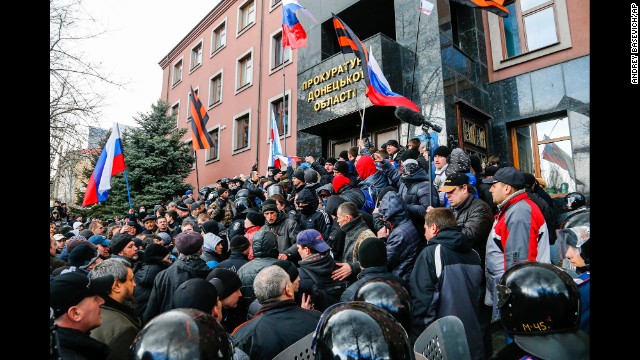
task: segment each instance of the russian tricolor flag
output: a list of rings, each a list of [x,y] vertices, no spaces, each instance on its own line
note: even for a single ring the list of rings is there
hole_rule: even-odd
[[[289,46],[293,49],[304,47],[307,45],[307,35],[297,17],[297,10],[305,8],[296,0],[282,0],[282,9],[283,13],[282,17],[283,39],[283,47]]]
[[[82,207],[97,203],[106,201],[109,191],[111,187],[110,182],[111,177],[125,170],[126,169],[121,139],[118,126],[114,123],[111,135],[108,140],[97,162],[93,172],[88,182],[87,187],[83,201]]]
[[[272,109],[271,116],[271,127],[269,135],[271,140],[270,145],[270,156],[268,160],[268,167],[276,167],[281,170],[282,165],[289,165],[289,157],[283,156],[279,135],[278,128],[273,110]]]

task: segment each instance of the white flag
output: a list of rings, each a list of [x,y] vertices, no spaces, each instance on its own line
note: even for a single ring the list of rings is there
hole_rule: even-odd
[[[420,3],[419,10],[429,16],[434,6],[434,4],[426,0],[420,0]]]

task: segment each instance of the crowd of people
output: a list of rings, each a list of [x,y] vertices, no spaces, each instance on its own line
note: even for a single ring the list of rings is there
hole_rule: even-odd
[[[52,310],[52,352],[61,358],[114,359],[168,357],[169,352],[193,359],[217,352],[218,358],[270,359],[315,330],[317,352],[332,353],[331,357],[371,358],[362,343],[386,344],[391,358],[412,358],[412,345],[428,326],[449,314],[462,320],[471,359],[560,358],[557,354],[577,359],[589,357],[589,211],[582,193],[567,194],[560,210],[544,189],[544,181],[490,157],[488,164],[458,148],[436,147],[431,162],[425,144],[412,138],[405,147],[392,139],[378,148],[367,148],[363,142],[340,153],[338,159],[307,156],[296,168],[269,168],[267,176],[260,176],[255,167],[246,175],[220,179],[213,185],[158,204],[150,204],[102,219],[72,214],[66,205],[56,201],[50,211],[50,303]],[[359,339],[344,329],[358,322],[383,328]],[[494,321],[503,321],[506,343],[494,350],[490,325]],[[327,319],[343,312],[352,320],[341,329]],[[184,334],[185,322],[194,328],[195,340]],[[562,284],[563,296],[552,292]],[[541,278],[533,285],[525,278]],[[198,337],[216,338],[207,342]]]

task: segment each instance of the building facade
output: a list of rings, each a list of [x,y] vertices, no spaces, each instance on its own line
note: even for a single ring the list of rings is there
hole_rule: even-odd
[[[197,89],[209,115],[208,129],[217,145],[215,149],[198,152],[198,180],[201,187],[223,177],[247,172],[256,161],[260,172],[266,170],[269,152],[268,136],[270,112],[275,112],[281,136],[286,131],[286,155],[334,156],[356,143],[362,132],[378,146],[390,139],[396,139],[402,144],[423,133],[423,128],[403,123],[395,117],[393,107],[372,106],[366,97],[361,65],[352,54],[342,55],[332,23],[332,14],[336,14],[353,30],[377,61],[392,90],[413,100],[430,123],[442,126],[443,130],[431,136],[438,145],[458,146],[485,159],[491,155],[545,180],[549,192],[557,195],[577,190],[589,197],[589,110],[590,106],[589,59],[589,4],[560,0],[519,0],[508,2],[509,16],[502,18],[494,14],[447,0],[437,0],[430,15],[419,12],[417,0],[352,0],[300,1],[314,16],[318,23],[299,13],[299,18],[308,35],[308,46],[286,53],[275,48],[281,40],[281,13],[280,0],[221,1],[160,63],[164,71],[163,96],[178,114],[177,127],[189,127],[187,111],[189,86]],[[292,98],[282,111],[282,93]],[[218,41],[221,25],[227,38]],[[196,186],[195,172],[186,180]],[[244,10],[252,6],[254,15],[246,15]],[[244,69],[252,74],[243,79]]]

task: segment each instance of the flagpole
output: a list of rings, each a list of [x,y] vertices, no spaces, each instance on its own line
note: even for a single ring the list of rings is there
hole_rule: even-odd
[[[130,192],[130,188],[128,180],[128,173],[126,168],[125,166],[124,172],[125,180],[128,196],[128,200],[130,208],[131,209],[133,209],[131,197]],[[119,126],[117,122],[115,122],[116,128],[119,135],[120,133]],[[122,146],[122,152],[124,158],[124,146]]]
[[[198,151],[194,150],[195,163],[196,177],[196,189],[198,192],[200,188],[199,185],[199,180],[198,169],[197,152]]]
[[[283,124],[284,140],[284,156],[287,156],[287,147],[286,143],[287,139],[287,127],[284,122],[284,113],[287,108],[286,103],[286,87],[285,83],[286,79],[285,74],[285,65],[283,60],[283,62],[282,72],[283,80],[283,107],[281,113],[281,123]],[[284,52],[286,51],[286,47],[283,46],[283,58],[284,60]]]
[[[412,77],[411,87],[410,98],[413,102],[413,95],[415,79],[415,75],[417,59],[418,42],[420,29],[420,23],[422,11],[419,11],[419,17],[417,27],[416,37],[416,41],[414,53],[414,59]],[[407,124],[407,143],[408,143],[410,132],[410,126],[411,125]],[[427,137],[430,134],[426,133]]]

